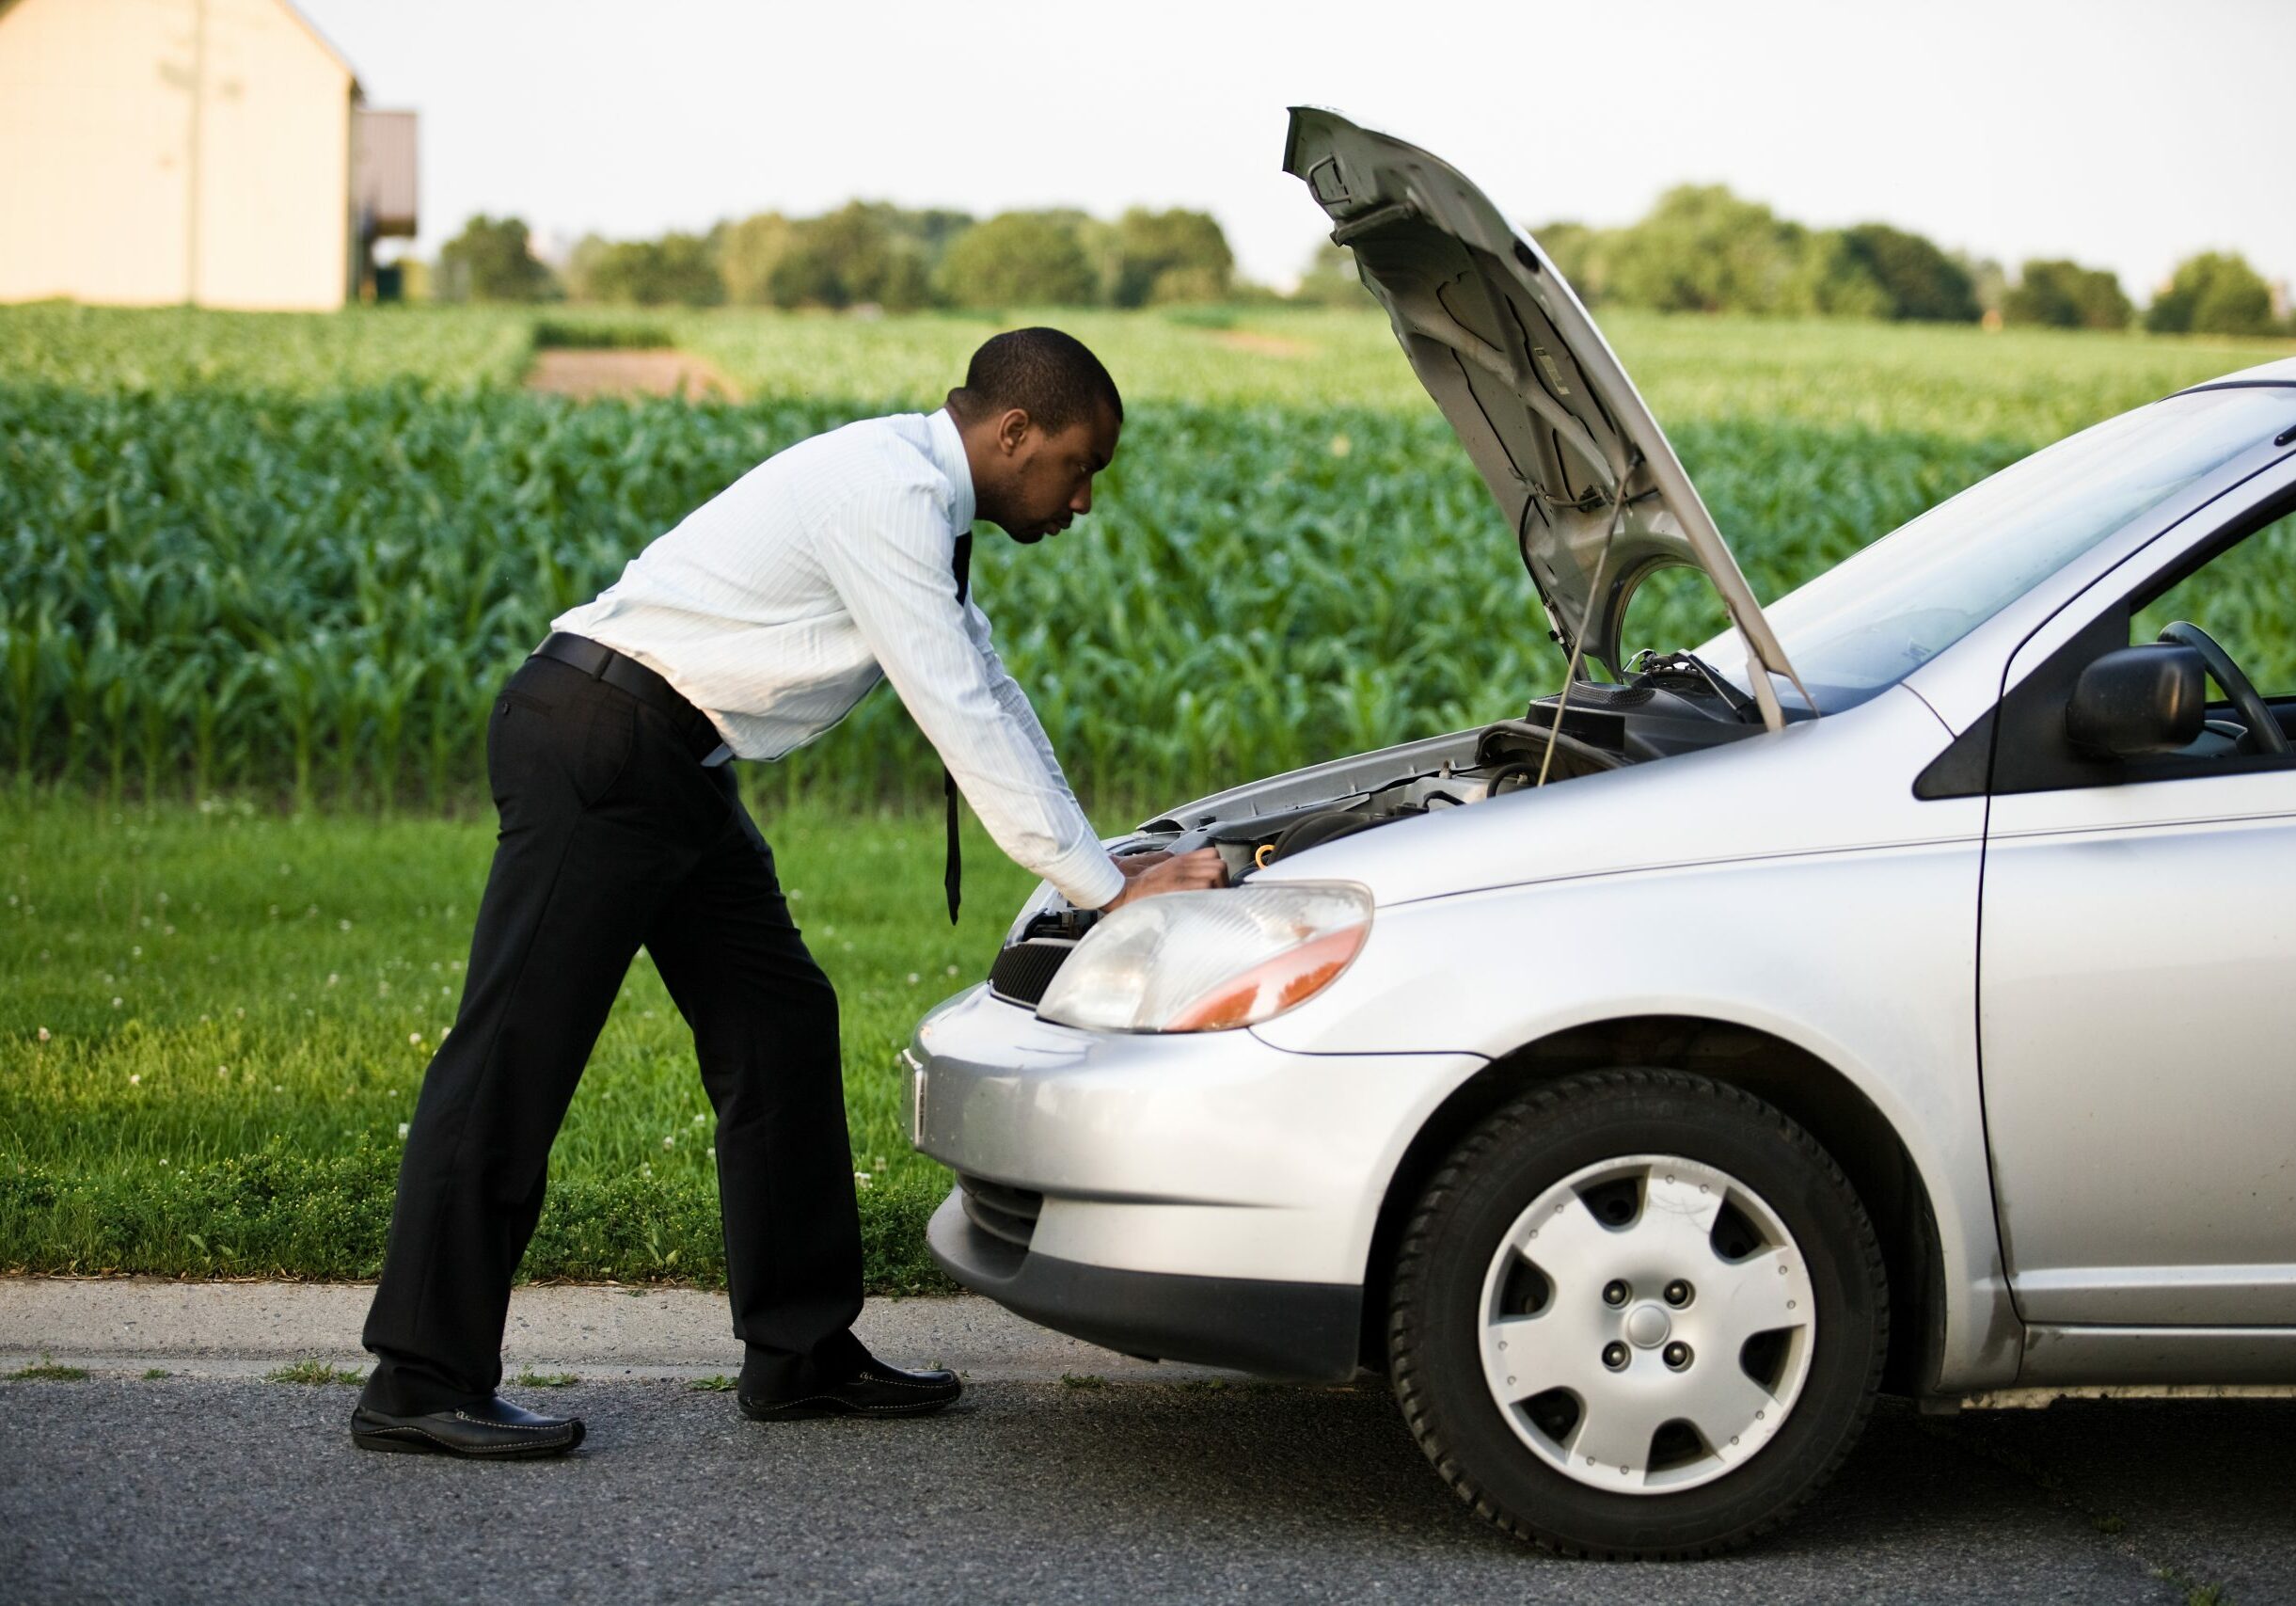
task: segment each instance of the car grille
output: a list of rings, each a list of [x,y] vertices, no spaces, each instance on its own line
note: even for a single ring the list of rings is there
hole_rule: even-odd
[[[992,994],[1012,1002],[1033,1007],[1041,1000],[1052,980],[1075,946],[1072,940],[1027,939],[1002,949],[993,964],[989,978]]]
[[[1043,1202],[1042,1194],[960,1174],[958,1179],[965,1214],[980,1230],[1025,1250],[1031,1241]]]

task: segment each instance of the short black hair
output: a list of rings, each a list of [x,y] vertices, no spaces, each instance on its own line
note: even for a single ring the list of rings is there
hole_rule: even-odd
[[[963,422],[1020,407],[1047,433],[1058,433],[1104,406],[1119,424],[1124,417],[1121,400],[1113,378],[1096,356],[1079,341],[1060,330],[1037,326],[1004,332],[984,342],[971,358],[963,386],[948,393],[948,409]]]

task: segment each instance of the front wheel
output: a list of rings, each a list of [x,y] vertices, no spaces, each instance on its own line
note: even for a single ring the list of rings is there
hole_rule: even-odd
[[[1406,1227],[1397,1259],[1388,1323],[1391,1376],[1407,1422],[1430,1459],[1460,1497],[1507,1531],[1564,1553],[1622,1557],[1709,1554],[1751,1541],[1815,1493],[1849,1451],[1873,1404],[1887,1343],[1887,1286],[1878,1242],[1860,1201],[1832,1159],[1797,1124],[1748,1092],[1701,1076],[1663,1070],[1615,1070],[1574,1077],[1524,1093],[1484,1121],[1440,1167]]]

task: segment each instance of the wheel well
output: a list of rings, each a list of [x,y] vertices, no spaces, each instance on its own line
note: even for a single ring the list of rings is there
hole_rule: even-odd
[[[1376,1223],[1366,1280],[1361,1357],[1367,1366],[1385,1368],[1388,1285],[1397,1240],[1429,1177],[1457,1144],[1493,1110],[1527,1088],[1585,1071],[1623,1065],[1649,1065],[1696,1073],[1743,1089],[1777,1107],[1806,1129],[1838,1163],[1864,1205],[1883,1246],[1892,1320],[1882,1387],[1892,1392],[1918,1393],[1932,1375],[1942,1331],[1941,1272],[1937,1233],[1924,1185],[1891,1123],[1862,1092],[1835,1068],[1784,1039],[1742,1025],[1695,1017],[1638,1017],[1582,1026],[1534,1042],[1496,1059],[1452,1092],[1417,1132],[1391,1179]]]

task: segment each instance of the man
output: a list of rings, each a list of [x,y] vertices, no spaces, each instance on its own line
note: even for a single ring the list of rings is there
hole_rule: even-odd
[[[1093,354],[1065,333],[1032,327],[991,338],[941,412],[867,420],[798,444],[762,464],[649,546],[598,598],[566,612],[494,703],[487,734],[489,781],[501,821],[456,1021],[426,1073],[406,1144],[387,1258],[363,1337],[379,1360],[352,1420],[357,1445],[491,1457],[556,1455],[581,1441],[581,1422],[530,1413],[495,1397],[511,1280],[543,1206],[547,1151],[631,959],[644,946],[689,1026],[718,1122],[717,1163],[734,1329],[745,1345],[739,1408],[760,1421],[834,1413],[908,1415],[941,1408],[959,1392],[952,1373],[899,1371],[874,1359],[848,1329],[862,1307],[860,1242],[841,1082],[835,994],[788,916],[768,848],[741,803],[726,758],[777,758],[837,722],[881,676],[891,681],[1001,849],[1085,908],[1222,883],[1216,852],[1111,860],[1068,787],[1039,723],[991,648],[987,619],[962,596],[975,517],[1033,544],[1089,511],[1093,478],[1114,457],[1123,412],[1116,386]]]

